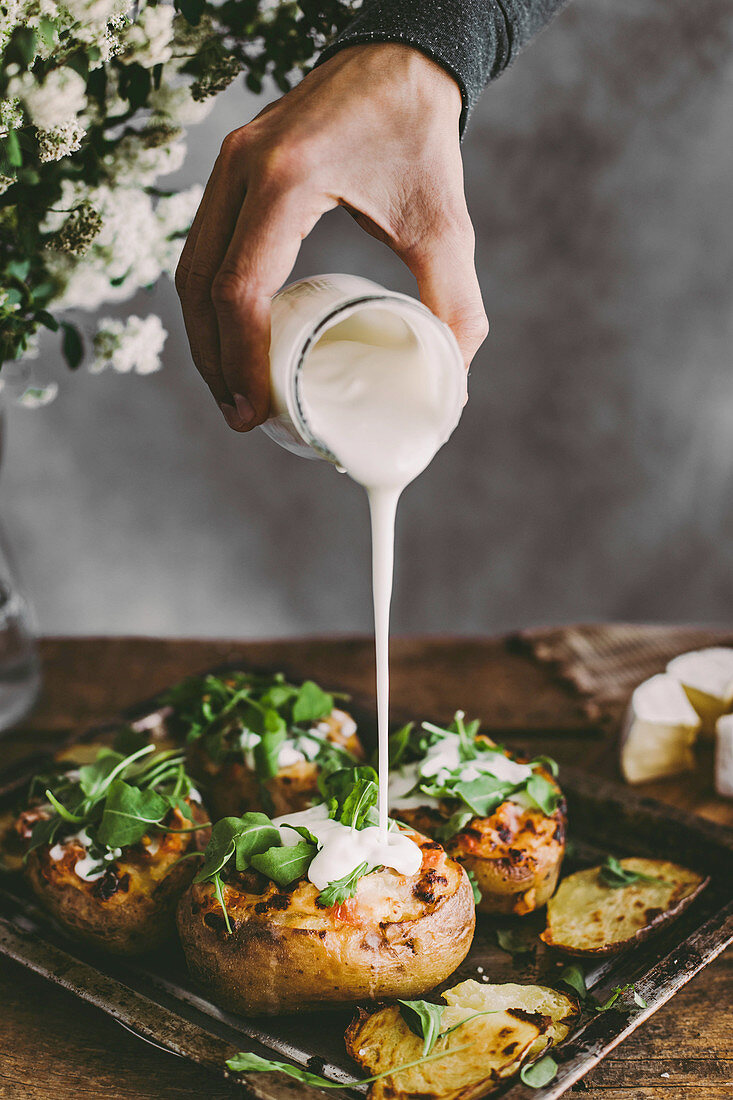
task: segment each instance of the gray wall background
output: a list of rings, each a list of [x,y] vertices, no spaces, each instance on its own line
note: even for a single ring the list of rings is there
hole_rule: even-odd
[[[476,226],[478,266],[493,331],[471,370],[470,402],[456,436],[405,495],[400,511],[393,625],[400,631],[498,631],[535,623],[598,619],[730,621],[733,611],[733,6],[726,0],[576,0],[484,96],[464,139],[467,191]],[[66,375],[55,359],[49,370],[64,382],[57,403],[41,411],[11,410],[0,507],[43,631],[254,636],[370,629],[367,514],[363,492],[324,464],[302,462],[257,433],[243,438],[229,432],[189,361],[173,288],[166,283],[124,307],[140,313],[158,310],[170,331],[163,372],[149,377]],[[413,291],[412,280],[395,258],[338,211],[327,217],[303,248],[295,276],[332,270],[362,273],[395,288]],[[224,134],[257,112],[262,103],[238,86],[229,90],[206,123],[191,132],[189,159],[176,181],[205,180]]]

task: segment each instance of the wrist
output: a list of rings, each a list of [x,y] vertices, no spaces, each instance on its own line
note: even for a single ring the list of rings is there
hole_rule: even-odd
[[[457,128],[464,105],[461,88],[451,73],[416,46],[391,41],[345,45],[319,67],[320,71],[351,68],[357,73],[360,87],[365,94],[384,92],[404,110],[411,112],[424,111],[453,119]]]

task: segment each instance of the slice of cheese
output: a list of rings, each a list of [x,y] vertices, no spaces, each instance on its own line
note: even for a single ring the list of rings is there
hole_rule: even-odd
[[[630,783],[639,783],[694,770],[695,764],[693,746],[701,728],[701,722],[679,681],[671,675],[659,674],[639,685],[633,693],[623,725],[620,746],[620,766],[625,779]]]
[[[733,710],[733,648],[712,647],[687,653],[674,658],[667,666],[667,672],[682,684],[692,705],[701,718],[703,736],[715,737],[716,722],[720,716]]]
[[[733,715],[727,715],[719,718],[716,727],[715,780],[716,791],[723,797],[733,798]]]

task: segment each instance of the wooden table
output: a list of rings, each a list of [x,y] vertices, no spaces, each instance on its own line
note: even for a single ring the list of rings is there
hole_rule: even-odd
[[[185,675],[228,660],[278,666],[294,675],[309,676],[351,692],[359,702],[370,703],[373,675],[372,642],[368,639],[289,641],[262,643],[101,638],[53,638],[41,643],[45,669],[45,693],[34,715],[1,747],[5,762],[47,746],[75,727],[113,716],[117,710],[153,694]],[[165,1100],[190,1097],[223,1100],[243,1096],[243,1090],[220,1082],[201,1071],[132,1037],[101,1013],[14,965],[0,960],[0,1097],[15,1100],[66,1100],[102,1096],[122,1100]],[[542,664],[503,639],[395,640],[393,651],[393,712],[447,719],[458,705],[483,719],[484,726],[514,744],[530,743],[534,752],[551,752],[558,760],[612,775],[613,750],[597,729],[591,728],[578,695]],[[733,957],[730,952],[702,972],[573,1090],[592,1100],[727,1100],[733,1097]],[[716,798],[704,773],[691,780],[654,785],[647,793],[733,825],[733,805]]]

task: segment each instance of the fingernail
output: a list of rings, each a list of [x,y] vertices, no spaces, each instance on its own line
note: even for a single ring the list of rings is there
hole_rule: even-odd
[[[241,419],[234,406],[226,403],[221,403],[219,407],[229,427],[236,430],[241,425]]]
[[[250,422],[255,417],[255,411],[249,400],[244,396],[240,394],[234,394],[236,409],[242,421],[246,424]]]

